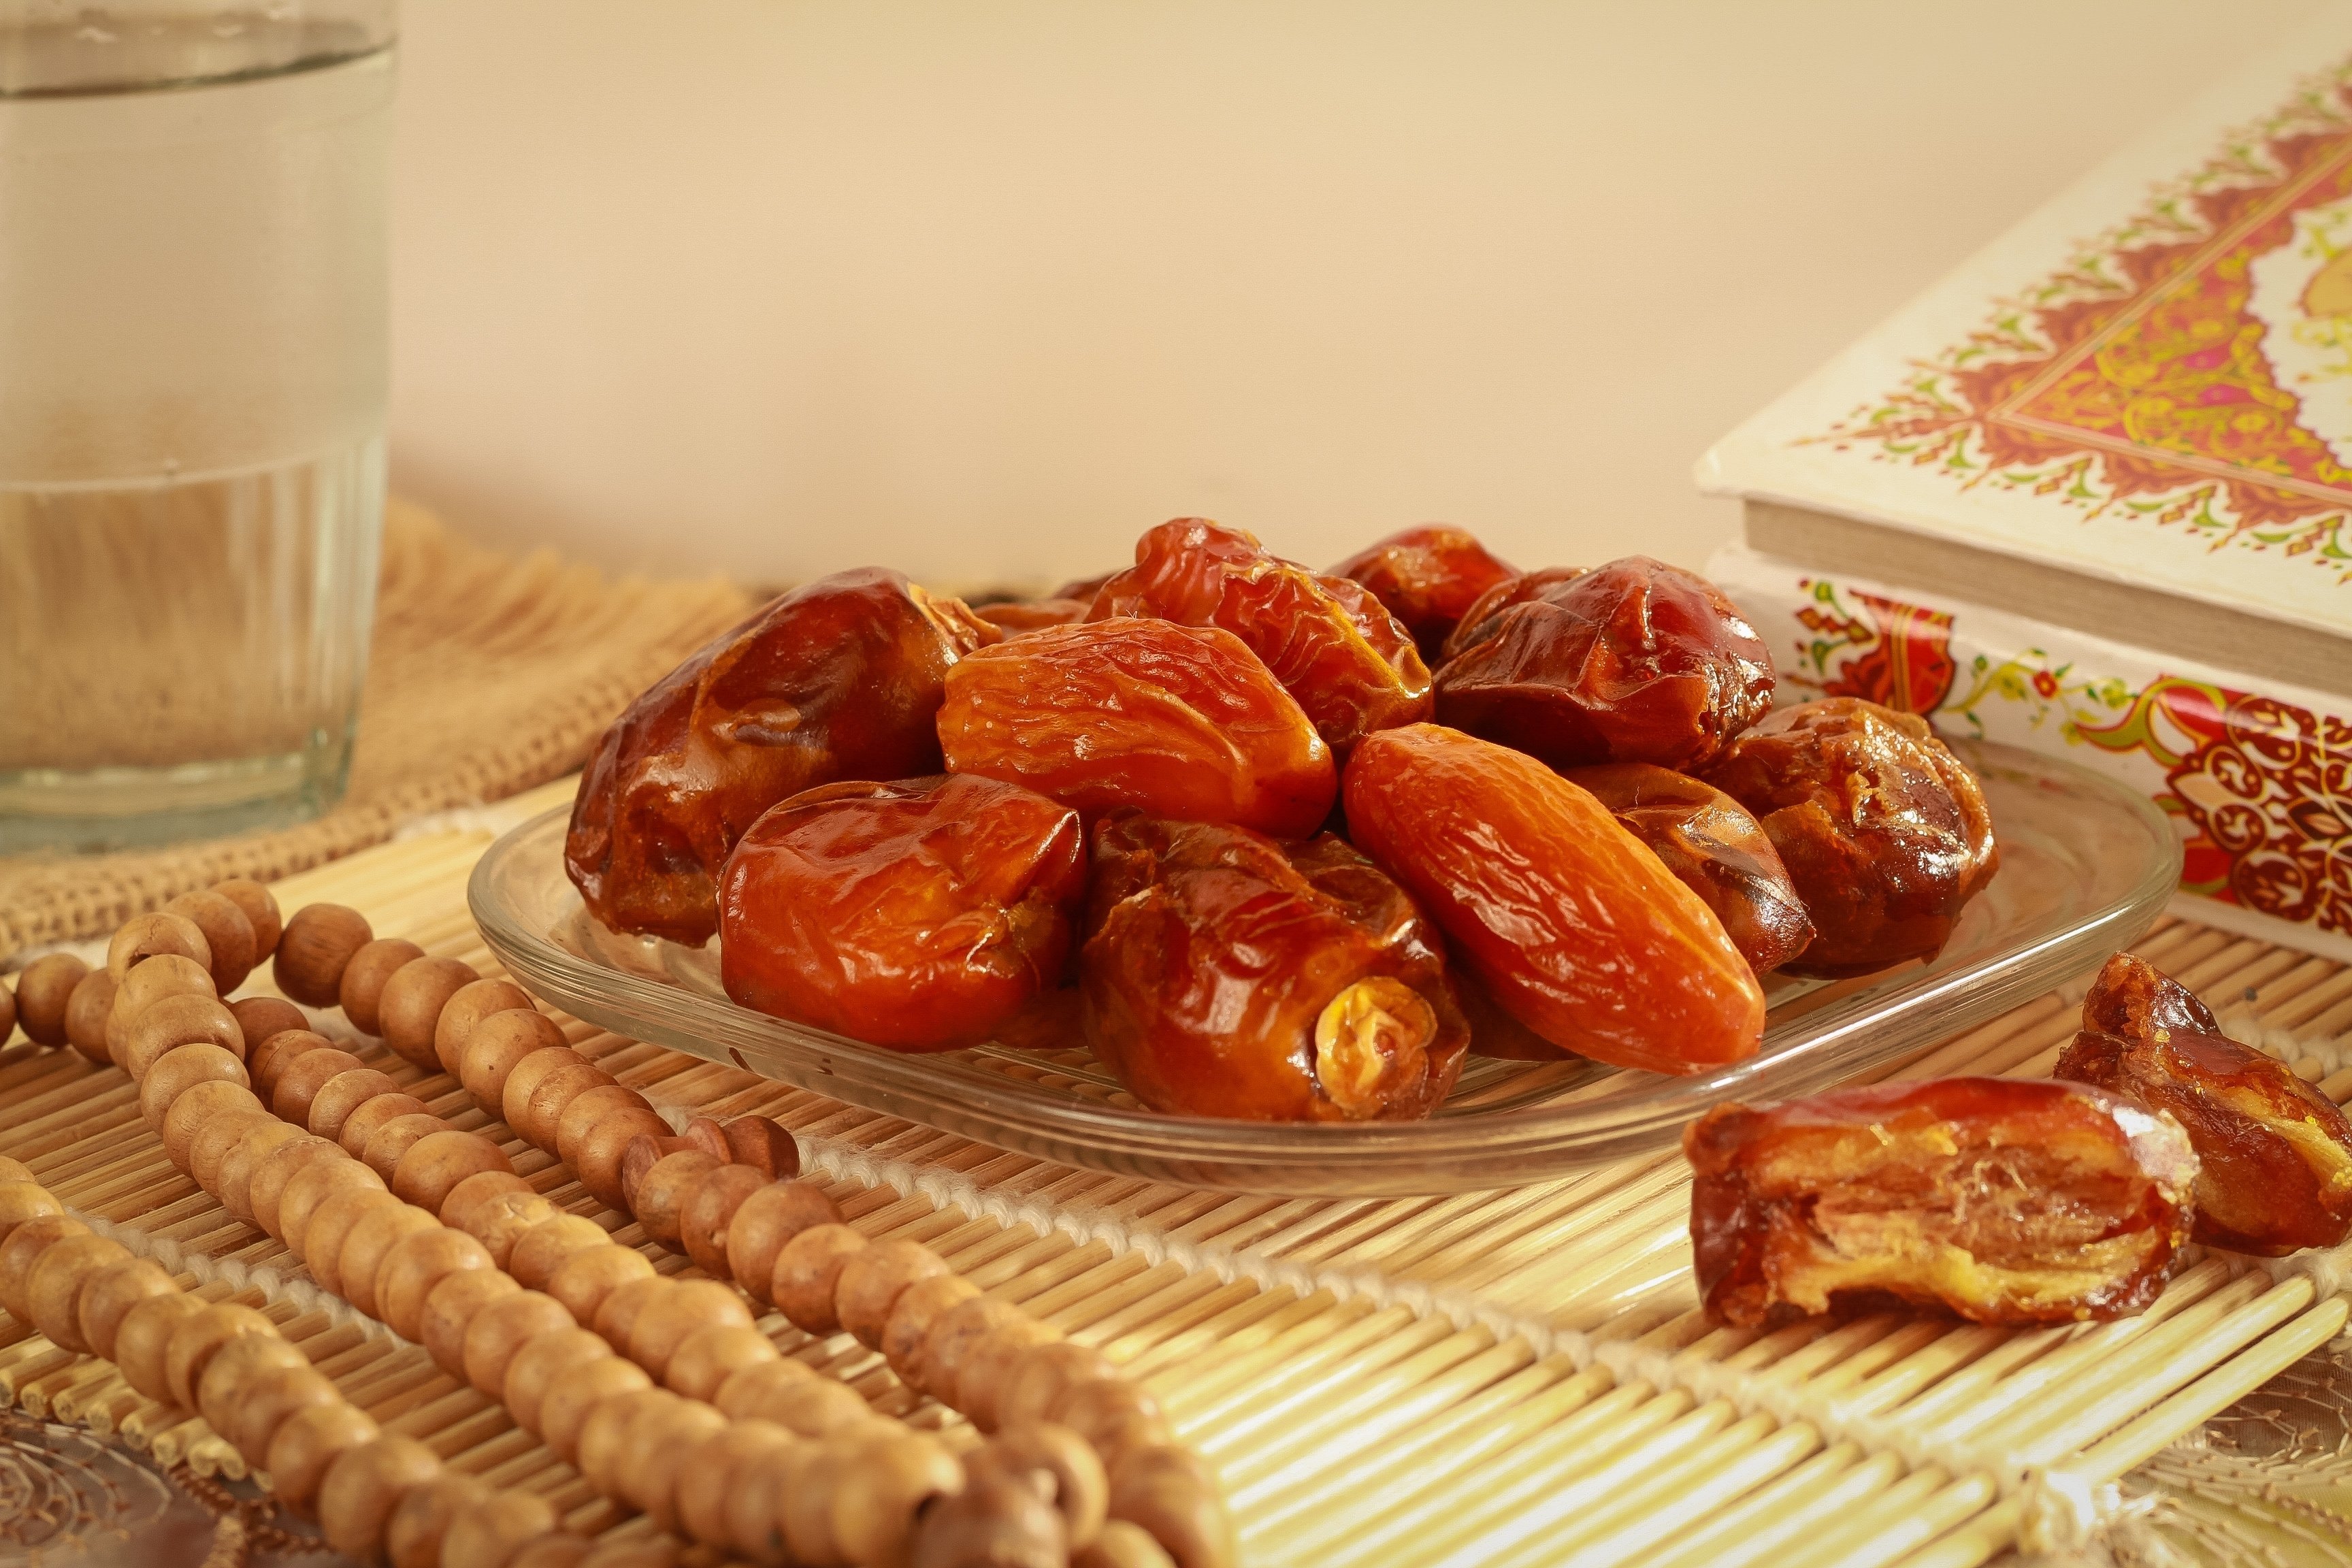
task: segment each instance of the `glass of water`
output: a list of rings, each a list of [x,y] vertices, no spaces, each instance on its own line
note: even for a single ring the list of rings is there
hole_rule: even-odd
[[[350,766],[373,599],[383,507],[387,366],[386,180],[393,82],[394,0],[256,0],[246,7],[168,0],[0,0],[0,851],[110,848],[278,826],[317,815],[341,795]]]

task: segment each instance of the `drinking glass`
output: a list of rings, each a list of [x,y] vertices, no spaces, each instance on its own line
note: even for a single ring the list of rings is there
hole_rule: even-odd
[[[0,851],[110,848],[282,825],[317,815],[341,795],[349,773],[373,610],[383,497],[387,364],[386,182],[393,82],[394,0],[300,0],[239,6],[157,0],[0,0]]]

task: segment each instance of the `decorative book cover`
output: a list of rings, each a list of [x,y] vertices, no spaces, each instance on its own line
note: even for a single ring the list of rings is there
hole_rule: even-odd
[[[2053,750],[2133,782],[2175,817],[2188,852],[2183,891],[2219,901],[2262,935],[2352,960],[2352,14],[2342,14],[2199,100],[2168,126],[2092,174],[1719,443],[1698,465],[1701,488],[1746,500],[1749,546],[1727,549],[1711,567],[1760,626],[1794,695],[1850,691],[1933,716],[1939,727]]]

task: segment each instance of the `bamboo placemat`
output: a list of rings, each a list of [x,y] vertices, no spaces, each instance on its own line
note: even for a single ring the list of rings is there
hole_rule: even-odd
[[[1887,1314],[1764,1331],[1708,1330],[1693,1310],[1680,1156],[1663,1156],[1527,1188],[1414,1201],[1291,1200],[1204,1193],[1077,1171],[999,1152],[572,1022],[574,1044],[667,1112],[768,1113],[792,1127],[859,1229],[920,1239],[979,1283],[1133,1368],[1223,1477],[1252,1563],[1898,1564],[1969,1568],[2018,1542],[2064,1548],[2116,1500],[2100,1490],[2342,1330],[2341,1268],[2266,1269],[2212,1256],[2186,1268],[2147,1315],[2113,1324],[2011,1331]],[[167,1163],[122,1075],[61,1050],[0,1052],[0,1152],[24,1160],[63,1201],[148,1245],[206,1294],[262,1306],[377,1418],[496,1482],[545,1492],[577,1529],[641,1532],[487,1400],[437,1372],[422,1352],[317,1294],[283,1247],[228,1215]],[[2138,951],[2215,1002],[2228,1026],[2352,1094],[2352,971],[2182,921],[2163,921]],[[359,907],[379,930],[498,973],[464,908],[465,875],[496,832],[566,796],[562,783],[489,809],[423,823],[399,839],[279,882],[284,908],[326,899]],[[206,1472],[239,1475],[242,1462],[199,1422],[153,1405],[102,1364],[68,1354],[0,1315],[0,1394],[34,1414],[87,1425]],[[1899,1067],[1899,1075],[2044,1072],[2074,1027],[2076,995],[2042,998]],[[560,1166],[484,1116],[455,1084],[366,1045],[361,1053],[460,1127],[488,1127],[542,1192],[654,1255],[664,1273],[692,1271],[589,1197]],[[772,1317],[762,1322],[789,1353],[845,1377],[884,1410],[942,1429],[962,1418],[919,1399],[852,1339],[813,1340]]]

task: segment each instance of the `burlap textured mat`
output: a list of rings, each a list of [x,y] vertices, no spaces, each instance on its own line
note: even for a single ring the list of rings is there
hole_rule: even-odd
[[[29,947],[101,933],[132,913],[227,876],[271,879],[385,839],[419,815],[496,800],[577,768],[592,741],[633,696],[751,607],[750,594],[720,580],[681,583],[614,580],[542,551],[519,559],[467,543],[424,510],[394,501],[387,513],[378,609],[351,788],[340,805],[320,819],[287,830],[97,857],[0,858],[0,959]]]

